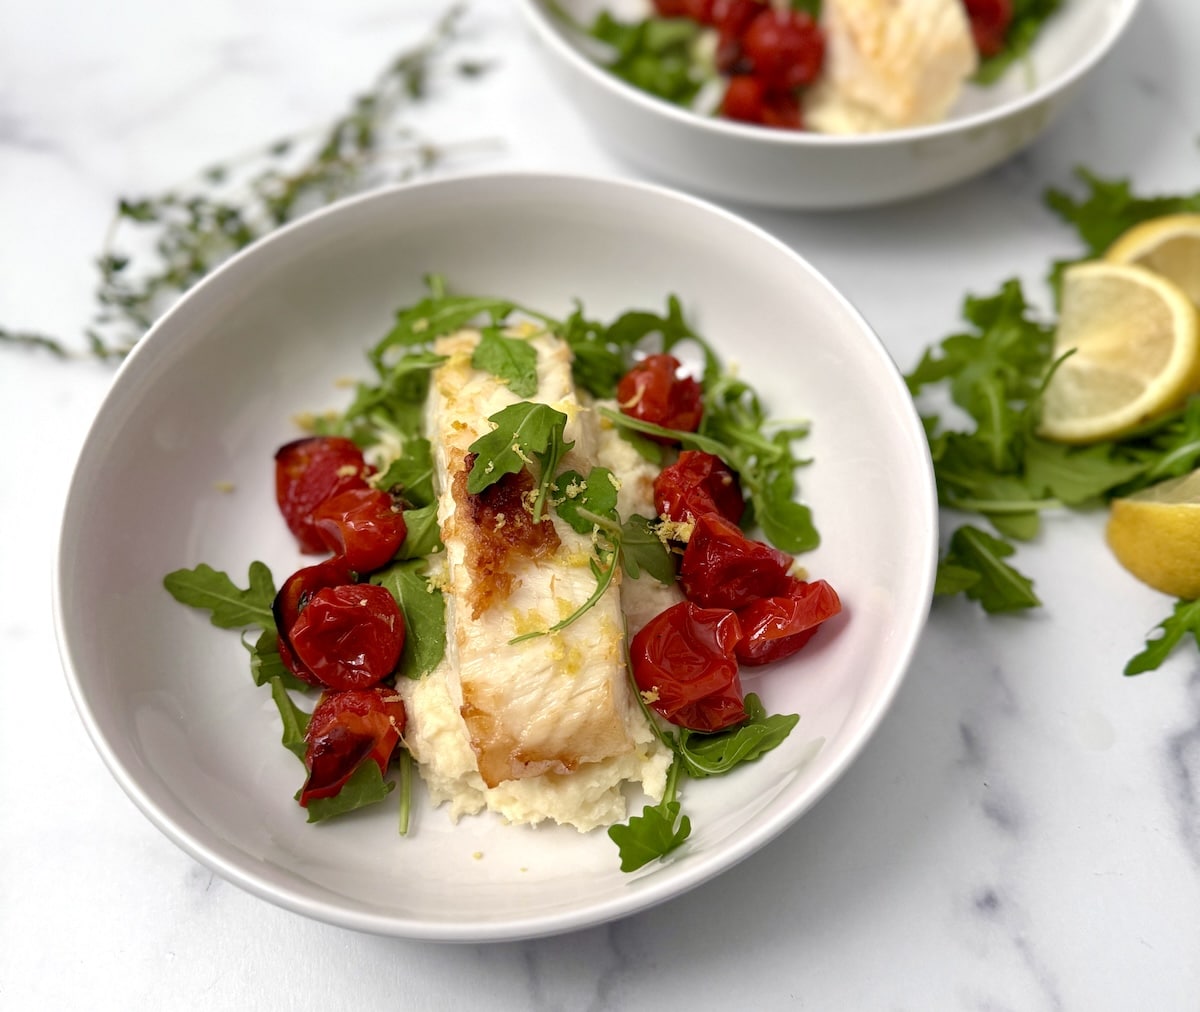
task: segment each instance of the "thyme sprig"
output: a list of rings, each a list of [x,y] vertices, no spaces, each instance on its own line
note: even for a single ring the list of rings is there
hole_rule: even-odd
[[[408,180],[442,163],[449,156],[496,143],[484,141],[438,146],[399,122],[403,111],[427,98],[434,78],[448,73],[473,80],[488,70],[486,62],[450,56],[468,6],[459,3],[446,10],[422,41],[395,57],[364,92],[356,96],[346,112],[322,130],[285,137],[244,156],[208,167],[197,180],[154,196],[120,199],[96,264],[99,275],[95,295],[97,310],[84,332],[89,356],[106,361],[123,358],[164,310],[224,260],[280,226],[337,199],[382,183]],[[37,348],[63,359],[82,356],[67,343],[52,335],[0,327],[0,344]],[[132,229],[133,251],[122,240]]]

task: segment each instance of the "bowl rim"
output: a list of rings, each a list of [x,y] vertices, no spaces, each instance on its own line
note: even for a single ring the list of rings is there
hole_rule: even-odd
[[[776,148],[849,149],[878,147],[933,140],[997,123],[1037,106],[1070,87],[1085,76],[1107,56],[1139,10],[1142,0],[1115,0],[1122,5],[1107,32],[1072,65],[1046,82],[1040,82],[1027,93],[991,108],[932,124],[863,134],[826,134],[804,130],[784,130],[704,116],[635,87],[588,58],[568,40],[565,32],[546,8],[547,0],[517,0],[518,6],[543,42],[595,84],[631,101],[649,113],[663,115],[684,127],[691,126],[719,137],[753,142]]]
[[[434,922],[415,916],[367,910],[346,897],[340,903],[307,895],[224,855],[222,842],[189,829],[160,807],[107,739],[99,715],[90,704],[82,665],[74,661],[87,655],[71,631],[63,596],[72,572],[68,549],[75,513],[85,510],[86,490],[81,484],[88,462],[102,446],[108,417],[118,410],[127,375],[136,375],[167,347],[160,336],[212,288],[220,286],[248,260],[261,258],[273,247],[293,241],[296,234],[319,226],[321,221],[369,203],[397,200],[397,194],[421,194],[435,188],[481,187],[501,180],[537,192],[546,185],[569,184],[583,188],[600,187],[688,205],[694,213],[715,215],[786,255],[798,268],[810,274],[892,366],[891,382],[904,393],[903,377],[875,329],[840,290],[801,254],[756,224],[709,201],[660,184],[574,172],[488,170],[382,186],[323,207],[269,233],[225,261],[175,302],[144,335],[119,367],[79,449],[63,503],[51,574],[52,611],[59,657],[74,705],[98,754],[122,790],[155,827],[190,856],[241,889],[286,909],[332,925],[384,936],[462,943],[523,940],[591,927],[631,915],[681,895],[735,866],[785,831],[815,805],[857,759],[889,711],[913,661],[932,603],[938,552],[938,507],[931,459],[924,441],[921,513],[929,518],[925,567],[918,577],[921,603],[892,654],[894,661],[889,678],[863,708],[859,730],[815,782],[803,804],[775,813],[738,841],[651,883],[634,893],[611,895],[562,912],[462,922]],[[920,425],[915,405],[908,401],[913,427]]]

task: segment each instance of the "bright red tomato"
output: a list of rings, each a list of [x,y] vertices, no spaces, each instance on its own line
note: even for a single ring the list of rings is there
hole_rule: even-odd
[[[303,552],[316,554],[325,551],[325,544],[313,525],[312,513],[324,501],[348,489],[368,487],[364,477],[370,472],[358,447],[348,439],[337,437],[309,437],[286,444],[276,452],[276,495],[278,504],[289,528],[296,537]]]
[[[762,542],[748,539],[736,525],[714,512],[698,517],[684,553],[680,568],[680,584],[688,599],[705,607],[739,609],[755,600],[785,594],[789,583],[788,571],[793,563],[792,557]]]
[[[303,568],[292,574],[284,583],[273,601],[272,609],[278,634],[278,648],[284,665],[300,679],[314,685],[322,684],[315,674],[296,655],[290,640],[290,631],[295,624],[301,612],[315,593],[326,588],[352,583],[354,578],[353,570],[342,557],[334,557],[312,566]]]
[[[710,23],[716,27],[718,34],[716,61],[717,70],[725,74],[744,73],[742,37],[749,26],[766,7],[764,0],[714,0]]]
[[[354,488],[342,492],[323,502],[312,513],[313,525],[327,548],[344,559],[357,573],[366,573],[382,567],[392,560],[406,538],[407,530],[401,507],[389,493],[371,488]]]
[[[305,764],[310,772],[299,797],[300,806],[307,807],[310,800],[335,796],[364,761],[374,761],[382,773],[386,772],[393,752],[404,730],[406,718],[403,702],[393,688],[380,687],[369,689],[355,689],[323,693],[311,716],[305,735],[306,747]]]
[[[749,665],[759,665],[782,659],[796,652],[809,641],[823,621],[841,612],[841,602],[835,590],[824,580],[809,582],[793,579],[784,595],[755,600],[737,612],[743,629],[743,639],[737,644],[736,655],[739,662]]]
[[[1012,0],[964,0],[965,6],[976,48],[981,57],[985,58],[996,55],[1004,48],[1008,28],[1012,18]]]
[[[715,512],[734,523],[740,522],[745,506],[737,476],[719,457],[701,451],[683,450],[675,463],[663,469],[653,484],[656,509],[659,515],[678,522]]]
[[[677,376],[681,363],[674,356],[667,354],[655,354],[647,357],[632,367],[618,382],[617,394],[620,410],[631,417],[667,428],[693,432],[698,428],[703,412],[701,386],[694,378]]]
[[[811,84],[821,72],[824,56],[824,39],[815,21],[806,12],[768,8],[759,12],[741,36],[742,51],[754,74],[765,86],[769,94],[787,92]]]
[[[742,689],[735,655],[736,645],[742,635],[737,615],[728,609],[705,609],[685,600],[652,618],[633,638],[630,650],[634,679],[648,705],[671,723],[697,731],[709,732],[718,731],[738,723],[745,718]]]
[[[352,584],[320,589],[310,598],[289,631],[291,649],[324,686],[335,689],[354,689],[372,687],[395,670],[405,639],[405,622],[396,601],[386,588],[369,584]]]
[[[729,78],[720,108],[721,114],[728,119],[782,129],[803,129],[803,116],[800,100],[794,91],[771,92],[760,78],[747,74],[739,74]]]
[[[706,25],[711,22],[715,0],[654,0],[656,14],[660,17],[669,18],[682,17],[689,18]]]

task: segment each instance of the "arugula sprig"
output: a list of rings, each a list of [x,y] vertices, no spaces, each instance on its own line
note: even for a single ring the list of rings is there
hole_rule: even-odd
[[[974,78],[975,83],[986,85],[994,83],[1015,63],[1024,59],[1046,23],[1060,8],[1062,0],[1012,0],[1012,18],[1006,32],[1004,48],[995,55],[982,60]]]
[[[962,311],[969,328],[930,347],[905,379],[920,409],[923,397],[939,393],[943,402],[924,416],[941,507],[960,513],[976,514],[991,524],[994,534],[968,523],[954,529],[939,564],[935,592],[940,595],[963,593],[990,612],[1019,610],[1041,605],[1031,582],[1007,561],[1017,552],[1013,543],[1037,537],[1043,512],[1099,505],[1167,478],[1183,475],[1200,466],[1200,397],[1194,396],[1177,410],[1122,437],[1078,448],[1042,440],[1036,431],[1042,391],[1056,364],[1052,359],[1053,323],[1037,318],[1018,281],[1010,279],[992,296],[966,298]],[[1081,256],[1056,261],[1049,277],[1052,288],[1070,263],[1102,255],[1117,237],[1140,222],[1166,214],[1200,211],[1200,194],[1137,196],[1127,181],[1104,179],[1080,168],[1077,173],[1087,192],[1080,198],[1060,189],[1047,191],[1046,204],[1077,231],[1085,247]],[[1154,669],[1187,635],[1200,636],[1200,610],[1194,602],[1178,601],[1171,615],[1152,630],[1145,647],[1124,669],[1128,676]]]
[[[566,441],[564,435],[567,415],[539,402],[522,401],[507,407],[488,417],[493,429],[477,439],[469,447],[469,452],[476,455],[467,483],[467,492],[473,495],[479,494],[508,474],[515,474],[536,461],[540,471],[534,477],[538,485],[532,508],[534,523],[540,522],[545,511],[558,461],[574,446],[574,441]]]
[[[697,779],[726,774],[739,765],[756,760],[782,743],[799,721],[799,715],[768,715],[757,694],[747,693],[744,700],[746,718],[738,725],[725,731],[709,734],[679,728],[677,734],[665,731],[634,686],[635,696],[656,736],[674,754],[663,797],[657,804],[645,806],[641,814],[630,818],[626,824],[611,826],[607,834],[618,845],[622,872],[633,871],[672,852],[684,843],[690,834],[691,824],[677,797],[679,778],[685,776]]]

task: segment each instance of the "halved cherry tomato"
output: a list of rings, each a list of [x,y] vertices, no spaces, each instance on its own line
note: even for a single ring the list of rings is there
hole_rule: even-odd
[[[365,688],[374,685],[393,672],[399,659],[405,638],[405,622],[395,599],[386,588],[369,584],[353,584],[320,589],[310,598],[288,632],[292,650],[324,686],[335,689]]]
[[[630,369],[618,383],[617,394],[620,410],[631,417],[667,428],[693,432],[698,428],[703,412],[701,386],[694,378],[677,376],[681,365],[677,358],[668,354],[649,355]],[[665,438],[649,437],[662,442],[669,442]]]
[[[406,717],[403,702],[393,688],[379,687],[368,689],[355,689],[323,693],[310,718],[305,735],[306,747],[305,764],[310,772],[299,797],[300,806],[307,807],[310,800],[335,796],[364,761],[374,761],[382,773],[386,772],[393,752],[404,730]]]
[[[811,84],[821,72],[824,56],[824,39],[815,21],[806,12],[768,8],[759,12],[745,29],[741,37],[742,53],[752,68],[752,72],[764,85],[768,94],[780,94]]]
[[[718,731],[738,723],[745,718],[742,689],[735,654],[736,646],[742,634],[737,614],[727,609],[705,609],[685,600],[665,610],[648,622],[633,638],[630,649],[634,679],[648,705],[671,723],[694,730],[706,732]]]
[[[325,588],[353,583],[355,575],[351,567],[344,558],[337,556],[315,565],[303,568],[292,574],[283,584],[271,605],[278,634],[278,649],[284,665],[300,679],[314,685],[322,684],[315,674],[296,655],[290,640],[290,632],[301,612],[315,593]]]
[[[985,58],[996,55],[1004,48],[1008,28],[1012,18],[1012,0],[964,0],[967,14],[970,23],[975,46],[980,56]]]
[[[400,505],[389,493],[371,488],[354,488],[342,492],[323,502],[312,513],[313,525],[327,548],[343,558],[359,573],[366,573],[382,567],[391,561],[405,540],[407,529]]]
[[[835,590],[824,580],[806,582],[793,578],[784,595],[769,597],[752,602],[737,612],[743,631],[743,637],[737,645],[736,655],[739,662],[749,665],[759,665],[782,659],[801,649],[816,632],[821,623],[841,611],[841,602]]]
[[[659,17],[669,18],[680,17],[689,18],[703,24],[709,23],[711,19],[715,0],[654,0],[655,11]]]
[[[276,498],[287,525],[297,539],[302,552],[316,554],[325,551],[324,543],[313,525],[312,513],[324,501],[348,489],[368,487],[365,478],[371,471],[364,461],[361,451],[350,440],[339,437],[309,437],[286,444],[276,452]]]
[[[718,70],[725,74],[743,74],[747,68],[743,66],[743,35],[751,23],[766,7],[764,0],[714,0],[710,23],[717,28],[718,38],[715,62]]]
[[[735,524],[740,522],[745,506],[737,476],[719,457],[702,451],[682,450],[677,461],[661,471],[653,483],[655,506],[659,515],[678,522],[715,512]]]
[[[785,594],[789,583],[788,571],[793,563],[792,557],[762,542],[748,539],[736,525],[714,512],[697,517],[680,565],[680,584],[689,600],[706,607],[740,609],[755,600]]]

